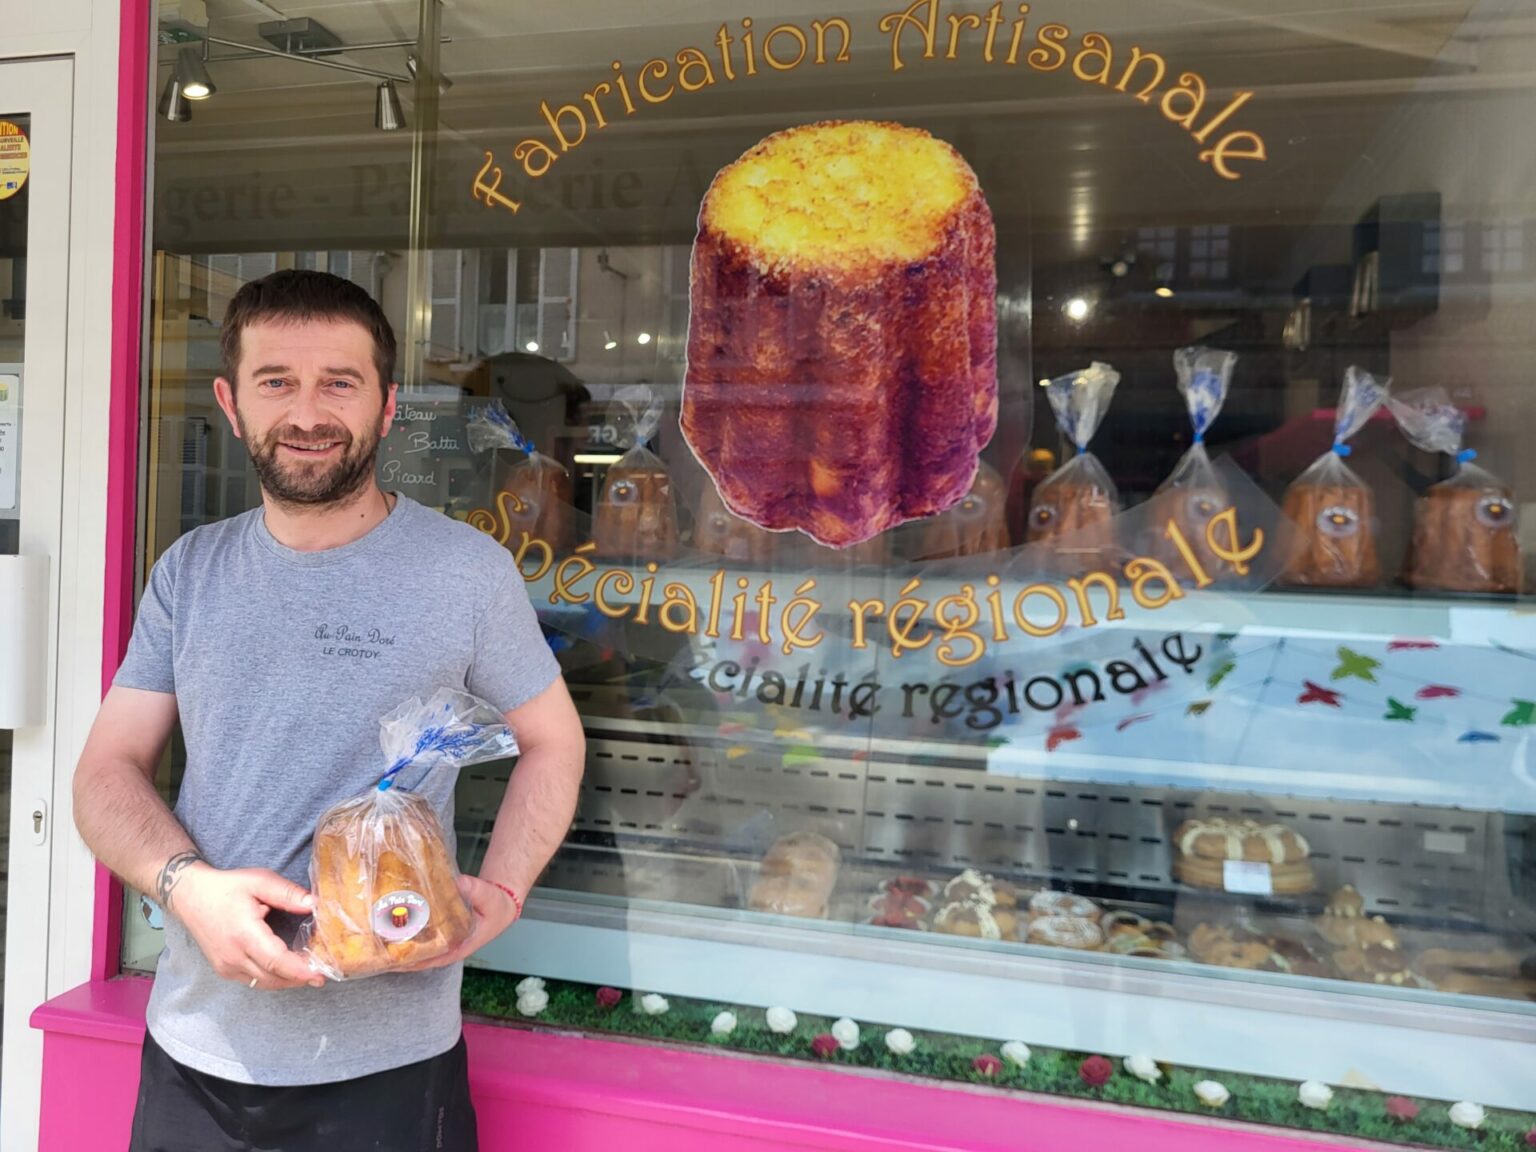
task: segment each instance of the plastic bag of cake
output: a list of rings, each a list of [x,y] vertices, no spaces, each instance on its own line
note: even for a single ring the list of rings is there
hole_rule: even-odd
[[[492,705],[461,691],[442,688],[425,702],[413,697],[380,721],[384,769],[376,786],[329,809],[319,820],[313,842],[309,879],[316,910],[300,929],[295,948],[307,955],[311,968],[334,980],[352,979],[417,966],[449,953],[471,936],[474,914],[458,887],[459,874],[444,831],[431,804],[414,790],[429,773],[514,756],[518,746],[502,715]]]
[[[1076,448],[1076,455],[1037,486],[1031,500],[1026,537],[1027,544],[1050,543],[1046,568],[1066,574],[1101,568],[1112,559],[1114,544],[1113,518],[1120,508],[1117,488],[1100,460],[1086,449],[1107,411],[1120,377],[1108,363],[1093,362],[1089,367],[1052,379],[1045,389],[1059,428]]]
[[[1229,391],[1232,374],[1238,358],[1235,353],[1204,347],[1187,347],[1176,350],[1173,357],[1178,389],[1184,399],[1193,431],[1193,443],[1151,498],[1152,552],[1171,564],[1180,557],[1177,548],[1165,535],[1170,520],[1197,554],[1206,571],[1214,575],[1228,570],[1227,564],[1214,554],[1207,541],[1207,526],[1213,517],[1233,504],[1230,492],[1210,458],[1204,442],[1206,433],[1221,409]]]
[[[521,547],[524,536],[547,543],[556,554],[565,550],[569,543],[573,517],[571,473],[562,463],[544,454],[522,433],[499,399],[477,407],[466,424],[466,436],[472,453],[495,452],[492,468],[493,507],[469,513],[469,522],[515,550]],[[503,450],[520,454],[508,462],[500,455]]]
[[[1347,443],[1385,402],[1391,382],[1352,365],[1345,370],[1345,379],[1336,414],[1333,446],[1296,479],[1286,491],[1283,510],[1299,529],[1282,581],[1290,585],[1332,587],[1370,587],[1380,582],[1380,565],[1376,537],[1374,493],[1344,461],[1353,451]]]
[[[645,446],[661,427],[662,403],[651,389],[641,384],[619,388],[614,397],[613,406],[618,442],[628,450],[607,470],[594,512],[593,531],[598,557],[632,563],[671,560],[677,552],[679,536],[671,473],[665,462]]]
[[[1518,590],[1520,558],[1515,529],[1515,508],[1511,488],[1475,463],[1477,452],[1462,447],[1466,416],[1440,387],[1427,387],[1389,398],[1386,403],[1408,440],[1422,451],[1453,456],[1456,467],[1453,476],[1427,488],[1415,501],[1412,539],[1403,575],[1405,583],[1418,588],[1467,592],[1510,593]]]

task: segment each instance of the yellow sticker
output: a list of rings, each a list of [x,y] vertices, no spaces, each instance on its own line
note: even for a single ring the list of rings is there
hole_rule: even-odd
[[[28,138],[20,126],[9,120],[0,120],[0,200],[4,200],[16,194],[25,185],[30,169],[30,146]]]

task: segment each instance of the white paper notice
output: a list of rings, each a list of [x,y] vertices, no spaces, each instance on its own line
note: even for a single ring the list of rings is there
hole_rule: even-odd
[[[17,482],[19,458],[19,431],[20,417],[18,404],[0,400],[0,510],[13,510],[17,503]],[[16,399],[19,380],[16,376],[0,374],[0,392]]]
[[[1264,862],[1226,860],[1223,866],[1223,885],[1226,891],[1243,894],[1268,896],[1273,895],[1271,868],[1269,864]]]

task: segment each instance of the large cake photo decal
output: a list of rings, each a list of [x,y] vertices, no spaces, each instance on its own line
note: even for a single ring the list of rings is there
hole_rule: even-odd
[[[973,171],[954,148],[923,131],[893,123],[851,121],[798,126],[769,136],[719,172],[703,198],[691,267],[691,310],[681,424],[684,436],[729,510],[765,529],[801,532],[832,548],[848,548],[904,522],[940,514],[967,497],[997,422],[995,233],[992,218]]]

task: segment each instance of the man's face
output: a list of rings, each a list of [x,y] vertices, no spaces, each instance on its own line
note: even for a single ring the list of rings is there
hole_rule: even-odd
[[[313,506],[342,502],[370,483],[380,440],[387,432],[395,410],[395,385],[383,391],[374,361],[372,337],[364,327],[351,321],[316,320],[301,322],[259,321],[242,331],[237,387],[222,377],[214,383],[218,401],[240,437],[245,440],[264,492],[282,503]]]

